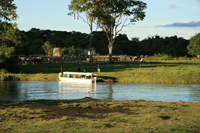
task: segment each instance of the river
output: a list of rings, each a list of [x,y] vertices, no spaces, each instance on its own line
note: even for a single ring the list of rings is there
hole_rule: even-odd
[[[80,99],[85,97],[89,97],[97,99],[108,100],[116,100],[120,101],[129,100],[137,100],[141,99],[149,101],[179,101],[200,102],[200,84],[144,84],[122,83],[102,83],[80,84],[53,81],[49,82],[22,81],[0,81],[0,101],[4,100],[13,101],[37,100],[41,99],[48,100],[65,100]]]

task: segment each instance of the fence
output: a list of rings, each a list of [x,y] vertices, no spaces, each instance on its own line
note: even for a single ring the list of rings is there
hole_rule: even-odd
[[[77,63],[81,64],[82,63],[89,63],[89,57],[87,56],[83,56],[67,57],[50,57],[44,56],[46,57],[30,57],[26,58],[26,63],[31,63],[29,62],[36,63],[45,63],[58,64],[71,63],[75,63],[73,64]],[[109,56],[93,56],[92,59],[93,62],[109,62]],[[119,56],[112,56],[112,60],[115,62],[122,62],[126,61],[126,55],[121,55]],[[24,59],[26,57],[20,57],[20,59]]]

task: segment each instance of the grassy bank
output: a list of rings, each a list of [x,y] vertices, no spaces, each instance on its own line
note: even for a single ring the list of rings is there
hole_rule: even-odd
[[[69,101],[71,100],[61,101],[35,101],[13,102],[0,101],[0,132],[42,132],[40,133],[46,132],[50,133],[63,132],[80,132],[84,133],[103,132],[122,132],[126,133],[130,132],[134,133],[147,132],[159,132],[157,133],[166,132],[166,133],[173,132],[181,133],[190,132],[200,132],[200,116],[199,112],[200,108],[200,103],[190,102],[184,102],[180,101],[176,102],[167,102],[145,101],[141,100],[127,101],[119,101],[97,100],[89,98],[84,98],[84,99]]]
[[[200,83],[200,60],[193,58],[194,59],[184,58],[173,58],[169,60],[168,57],[148,57],[144,62],[134,61],[120,62],[116,62],[112,64],[104,63],[99,63],[102,71],[98,75],[98,80],[101,81],[115,82],[142,83]],[[36,65],[31,64],[23,65],[19,65],[20,70],[23,74],[1,74],[1,80],[9,80],[32,81],[58,81],[57,76],[61,69],[61,65],[63,71],[78,71],[77,64],[34,64]],[[87,72],[97,72],[97,63],[94,63],[93,66],[87,66]],[[84,64],[80,64],[81,71],[84,67]]]

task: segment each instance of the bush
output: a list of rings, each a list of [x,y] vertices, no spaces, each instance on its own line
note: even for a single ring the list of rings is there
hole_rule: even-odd
[[[2,75],[7,73],[9,72],[5,69],[0,69],[0,74]]]
[[[148,57],[148,60],[172,60],[173,58],[173,56],[162,53],[163,54],[157,53],[159,54],[155,54],[152,56]]]

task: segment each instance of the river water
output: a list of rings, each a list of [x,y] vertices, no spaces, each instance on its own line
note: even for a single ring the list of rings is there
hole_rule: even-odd
[[[46,99],[44,100],[56,100],[60,99],[64,100],[79,99],[86,97],[89,97],[97,99],[108,100],[116,100],[120,101],[129,100],[137,100],[141,99],[149,101],[177,101],[182,100],[180,101],[200,102],[200,84],[149,84],[115,83],[95,83],[87,84],[59,82],[55,81],[51,82],[15,81],[4,81],[0,83],[0,100],[18,101]]]

